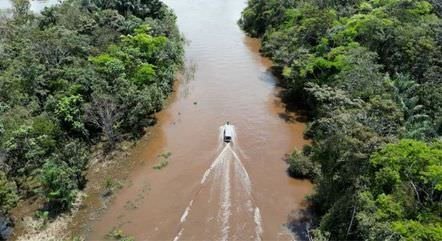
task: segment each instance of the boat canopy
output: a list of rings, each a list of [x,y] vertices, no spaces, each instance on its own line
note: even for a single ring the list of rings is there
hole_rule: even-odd
[[[233,135],[233,126],[231,125],[226,124],[224,127],[224,136],[227,137],[232,137]]]

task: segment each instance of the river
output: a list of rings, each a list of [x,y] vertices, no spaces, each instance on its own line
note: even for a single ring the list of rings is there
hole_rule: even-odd
[[[246,0],[166,0],[165,2],[177,13],[179,27],[187,39],[186,58],[187,63],[195,66],[194,78],[189,81],[182,81],[178,86],[175,94],[167,108],[158,114],[158,123],[149,137],[149,141],[140,142],[130,157],[145,163],[135,168],[128,181],[132,184],[122,189],[100,217],[89,224],[88,240],[100,240],[113,229],[117,228],[138,240],[293,240],[292,236],[287,227],[293,213],[304,208],[304,197],[312,191],[312,185],[307,181],[291,179],[286,173],[287,165],[283,158],[295,148],[301,149],[307,142],[303,137],[305,124],[297,121],[297,115],[287,111],[278,96],[280,92],[276,79],[269,70],[271,62],[259,55],[259,41],[246,37],[237,24],[241,11],[245,8]],[[237,138],[234,149],[239,159],[231,155],[223,155],[221,162],[207,179],[203,180],[221,150],[219,140],[219,128],[227,119],[236,126]],[[164,152],[172,153],[168,166],[159,171],[151,167],[156,161],[158,155]]]
[[[39,12],[44,9],[44,7],[52,5],[57,3],[61,0],[31,0],[30,2],[31,4],[31,8],[30,6],[31,11],[35,12]],[[12,7],[11,1],[9,0],[0,0],[0,9],[7,9]]]
[[[194,66],[193,78],[187,81],[181,80],[178,84],[169,105],[157,115],[158,122],[149,135],[136,146],[130,156],[139,163],[130,174],[127,182],[107,208],[98,218],[86,223],[88,240],[102,240],[114,227],[139,240],[291,240],[295,239],[289,227],[295,213],[305,208],[304,197],[313,191],[309,181],[292,179],[286,173],[287,165],[284,160],[286,154],[308,143],[303,137],[305,126],[294,112],[288,112],[278,96],[281,90],[277,85],[277,80],[269,70],[271,62],[259,55],[259,42],[246,36],[236,24],[246,4],[246,0],[167,0],[165,1],[177,14],[179,27],[185,36],[188,43],[186,47],[187,66]],[[236,137],[233,144],[226,146],[220,142],[219,128],[228,120],[235,125]],[[160,170],[155,170],[151,167],[156,163],[159,154],[170,151],[169,165]],[[33,0],[31,9],[36,12],[58,0]],[[11,6],[9,1],[0,0],[0,10]]]

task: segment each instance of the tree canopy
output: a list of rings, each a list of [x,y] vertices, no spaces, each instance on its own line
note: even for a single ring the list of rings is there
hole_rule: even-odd
[[[310,198],[317,217],[314,228],[308,232],[313,240],[440,240],[442,231],[441,223],[442,193],[440,189],[442,161],[440,140],[442,133],[442,77],[442,52],[440,6],[439,1],[411,0],[308,0],[304,1],[284,0],[250,0],[239,23],[249,35],[262,38],[262,53],[272,58],[276,70],[281,74],[287,89],[287,98],[300,100],[306,104],[312,118],[306,135],[312,138],[312,144],[302,151],[293,153],[289,159],[289,172],[296,177],[310,177],[316,185],[316,192]]]
[[[30,12],[28,0],[14,1],[13,16],[7,17],[0,23],[0,208],[0,215],[6,215],[20,198],[39,195],[45,198],[51,211],[62,211],[69,208],[77,190],[85,186],[84,171],[88,164],[90,146],[104,141],[107,151],[112,150],[118,141],[139,136],[143,133],[143,128],[153,123],[153,114],[161,109],[166,97],[170,94],[175,75],[182,63],[183,49],[183,40],[176,26],[176,17],[169,8],[159,1],[144,0],[138,1],[67,0],[57,5],[45,8],[39,15]]]

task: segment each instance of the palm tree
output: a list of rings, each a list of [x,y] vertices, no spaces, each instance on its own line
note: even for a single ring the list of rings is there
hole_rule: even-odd
[[[407,75],[399,74],[392,83],[392,86],[396,100],[400,108],[404,114],[405,125],[405,129],[404,138],[425,139],[429,136],[431,136],[434,134],[434,130],[432,121],[431,117],[424,112],[424,106],[420,104],[420,99],[417,92],[420,86],[417,82],[413,80]]]

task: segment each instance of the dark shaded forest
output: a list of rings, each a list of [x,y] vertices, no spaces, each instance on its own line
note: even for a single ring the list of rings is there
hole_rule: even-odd
[[[37,196],[46,201],[43,209],[51,215],[69,210],[78,190],[86,186],[85,174],[90,156],[91,146],[101,143],[105,152],[111,152],[120,141],[141,137],[144,128],[155,123],[153,114],[162,109],[167,96],[171,93],[176,73],[182,67],[183,40],[176,26],[176,18],[170,9],[158,0],[127,1],[77,0],[66,0],[61,4],[44,9],[39,15],[31,12],[28,0],[15,0],[11,15],[3,16],[0,26],[0,216],[6,216],[19,200]]]
[[[289,158],[289,173],[295,177],[310,178],[315,184],[315,194],[309,197],[315,217],[312,228],[307,231],[310,240],[442,240],[442,29],[440,1],[402,0],[249,0],[248,6],[243,12],[240,25],[250,36],[262,38],[262,54],[271,57],[286,89],[286,98],[290,101],[298,101],[306,103],[311,120],[306,136],[312,139],[312,144],[299,151],[295,151]]]

